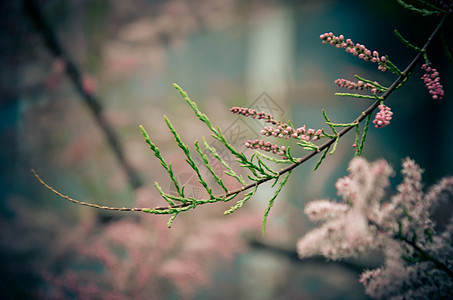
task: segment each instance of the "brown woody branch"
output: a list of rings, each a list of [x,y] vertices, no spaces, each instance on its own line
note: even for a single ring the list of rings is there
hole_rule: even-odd
[[[132,167],[127,160],[122,149],[118,136],[113,127],[105,117],[103,113],[103,108],[100,101],[92,94],[86,91],[83,87],[82,75],[78,68],[69,56],[60,42],[55,32],[44,16],[37,3],[33,0],[24,0],[24,10],[35,25],[38,32],[43,38],[48,49],[55,57],[60,59],[64,62],[66,71],[76,90],[80,95],[93,114],[96,122],[103,132],[117,159],[127,176],[131,186],[135,189],[141,186],[142,182],[137,172]]]
[[[381,101],[385,101],[398,87],[402,83],[408,78],[430,44],[434,38],[438,33],[447,19],[448,14],[445,14],[440,21],[426,42],[421,50],[414,58],[401,74],[382,95],[382,96],[358,116],[351,124],[359,124],[377,108]],[[101,209],[121,211],[140,211],[144,212],[173,210],[194,205],[189,202],[168,206],[162,206],[151,208],[122,208],[102,206],[79,201],[71,198],[60,193],[48,185],[32,170],[32,172],[37,179],[47,188],[59,196],[77,204]],[[282,169],[278,172],[277,177],[289,172],[303,163],[307,161],[332,145],[337,138],[337,136],[327,141],[316,149],[297,161],[297,162],[287,167]],[[268,177],[249,184],[238,189],[219,196],[216,198],[226,198],[250,189],[260,185],[276,177]],[[344,128],[338,133],[338,138],[343,136],[358,125],[353,125]],[[213,203],[208,201],[200,204]]]

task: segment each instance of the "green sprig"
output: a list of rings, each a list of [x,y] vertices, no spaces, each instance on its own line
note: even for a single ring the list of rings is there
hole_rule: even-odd
[[[361,77],[358,75],[354,75],[357,79],[363,81],[365,83],[371,84],[372,85],[377,88],[380,92],[385,92],[388,88],[384,86],[383,86],[376,81],[369,80],[365,78]]]
[[[183,90],[180,86],[175,83],[173,83],[173,85],[178,91],[183,98],[190,106],[195,113],[198,118],[207,125],[207,126],[213,133],[217,135],[218,134],[217,129],[215,129],[211,122],[207,116],[207,115],[201,112],[198,108],[195,102],[192,101],[188,96],[187,92]]]
[[[164,116],[165,121],[167,125],[174,137],[179,147],[182,149],[186,156],[186,161],[195,172],[196,173],[199,180],[199,181],[205,189],[211,198],[215,197],[214,196],[211,189],[201,175],[201,174],[198,167],[192,158],[190,154],[190,152],[189,147],[184,144],[181,138],[171,123],[167,116]]]
[[[416,0],[419,2],[434,9],[434,10],[443,11],[441,12],[446,12],[446,11],[434,5],[427,1],[421,0]]]
[[[253,190],[246,194],[244,198],[241,200],[237,201],[236,205],[235,205],[228,210],[224,212],[224,215],[228,215],[234,212],[238,209],[242,207],[246,201],[250,199],[255,193],[258,187],[258,184],[255,184]]]
[[[407,40],[406,40],[395,28],[394,33],[403,44],[417,52],[421,52],[424,51],[420,48],[412,44]]]
[[[390,71],[398,76],[401,76],[402,74],[402,73],[397,66],[392,63],[389,58],[387,54],[386,56],[386,60],[385,65]]]
[[[309,141],[302,140],[296,144],[300,145],[304,150],[312,151],[317,150],[320,148],[317,145]]]
[[[319,166],[320,166],[322,162],[325,158],[330,148],[331,147],[327,147],[323,152],[320,158],[314,168],[313,171],[317,170]]]
[[[425,16],[436,15],[440,13],[438,10],[432,11],[425,9],[416,8],[416,7],[401,0],[397,0],[398,3],[405,8],[409,10],[422,15],[423,16]]]
[[[173,173],[171,164],[167,164],[160,152],[159,148],[157,148],[155,144],[152,142],[143,126],[141,124],[139,127],[146,142],[150,147],[150,149],[154,152],[154,156],[160,160],[161,164],[165,169],[169,175],[175,186],[178,193],[181,197],[184,197],[184,193],[182,188],[180,186]]]
[[[243,185],[245,185],[246,184],[242,176],[238,175],[217,152],[214,148],[209,145],[204,137],[203,138],[203,143],[206,149],[211,152],[211,154],[228,170],[224,172],[226,173],[225,174],[234,178],[240,183]]]
[[[285,155],[287,158],[288,159],[283,161],[288,161],[292,163],[296,163],[296,165],[299,161],[298,159],[293,157],[291,153],[291,147],[290,146],[286,147],[285,151]]]
[[[340,138],[340,136],[337,136],[333,145],[332,150],[329,154],[330,155],[334,154],[335,150],[336,151]]]
[[[273,197],[269,200],[269,203],[264,213],[264,215],[262,223],[262,235],[264,236],[265,234],[268,215],[270,211],[274,204],[274,202],[277,197],[285,184],[286,184],[287,180],[288,179],[291,172],[287,172],[280,183],[279,187],[278,188],[275,192]],[[275,182],[274,185],[277,183],[279,177],[277,177]]]
[[[168,222],[167,223],[168,228],[171,228],[172,225],[174,220],[178,214],[179,213],[174,213],[170,218]]]
[[[329,126],[338,127],[346,127],[357,126],[358,124],[357,122],[347,123],[337,123],[327,122],[325,123],[329,125]]]
[[[355,93],[356,94],[350,93],[336,93],[333,95],[345,97],[349,97],[365,99],[376,99],[376,96],[374,95],[363,95]]]
[[[255,153],[262,158],[266,160],[271,161],[275,163],[280,163],[289,164],[293,163],[290,159],[286,160],[281,159],[277,159],[273,157],[271,157],[261,152],[257,151]],[[288,150],[289,146],[287,149],[287,154],[288,152]],[[295,160],[294,157],[293,159]]]
[[[194,102],[189,98],[187,93],[178,85],[175,83],[172,85],[178,90],[180,94],[186,101],[192,109],[197,117],[206,124],[209,129],[213,132],[212,137],[216,139],[222,143],[237,159],[243,166],[247,168],[256,176],[258,176],[256,172],[256,166],[247,159],[244,154],[238,151],[230,144],[221,131],[219,127],[215,128],[214,127],[211,122],[207,116],[199,110],[195,102]]]
[[[218,184],[223,188],[226,193],[228,193],[228,189],[225,186],[223,182],[219,176],[215,173],[212,167],[209,163],[207,155],[203,153],[199,146],[198,141],[195,141],[195,146],[196,150],[199,154],[202,159],[204,164]]]
[[[361,139],[359,144],[356,144],[356,151],[355,156],[360,156],[362,152],[364,145],[366,137],[368,131],[371,118],[371,115],[368,115],[366,119]]]
[[[267,175],[269,177],[276,177],[274,176],[279,174],[278,173],[269,168],[260,158],[260,157],[255,154],[254,154],[257,160],[258,164],[261,168],[263,170],[262,174],[265,175]]]
[[[322,113],[326,121],[326,124],[331,128],[334,133],[334,136],[332,137],[338,136],[338,134],[335,128],[332,124],[331,121],[327,115],[324,109],[322,109]],[[323,128],[323,134],[327,135],[328,136],[327,132],[326,134]],[[328,137],[332,138],[331,136]]]

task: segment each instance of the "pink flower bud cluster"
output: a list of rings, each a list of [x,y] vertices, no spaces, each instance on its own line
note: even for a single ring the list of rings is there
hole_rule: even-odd
[[[275,127],[269,126],[264,127],[260,132],[261,135],[270,136],[281,138],[289,139],[291,137],[306,141],[310,141],[311,139],[315,141],[321,138],[322,134],[322,130],[320,129],[316,130],[311,128],[307,129],[305,125],[296,129],[292,128],[289,124],[281,122],[282,121],[275,120],[273,116],[264,112],[259,112],[254,109],[247,108],[243,107],[233,107],[229,110],[233,113],[239,114],[247,117],[249,116],[256,119],[262,119],[266,122],[275,125]]]
[[[392,119],[393,111],[392,113],[390,107],[387,106],[383,104],[380,104],[378,107],[380,111],[376,114],[374,121],[373,119],[373,124],[375,124],[375,127],[378,128],[382,128],[390,124],[390,120]]]
[[[354,44],[351,39],[345,39],[343,35],[337,37],[331,32],[319,35],[321,40],[322,38],[322,43],[326,44],[330,44],[338,48],[345,48],[345,51],[359,57],[361,59],[375,63],[379,63],[378,69],[382,71],[387,71],[386,62],[387,60],[385,56],[379,57],[379,53],[376,51],[372,52],[363,45],[358,43]]]
[[[280,146],[276,144],[272,144],[271,142],[256,139],[254,140],[248,140],[244,143],[247,148],[254,149],[258,149],[276,154],[283,156],[283,159],[288,159],[285,155],[286,147],[284,146]]]
[[[356,90],[371,89],[372,94],[373,93],[377,93],[379,91],[378,90],[375,85],[374,85],[370,83],[364,83],[363,81],[359,80],[357,83],[355,82],[344,79],[338,78],[340,79],[335,80],[335,84],[336,84],[340,87],[342,87],[347,88],[351,90],[356,89]]]
[[[249,116],[255,119],[264,119],[265,121],[266,122],[274,124],[280,123],[279,122],[275,120],[273,116],[264,112],[259,112],[255,110],[257,109],[252,109],[244,107],[233,107],[229,110],[233,113],[243,115],[247,117]]]
[[[440,79],[439,74],[436,69],[430,67],[430,64],[423,64],[421,68],[427,72],[421,77],[421,78],[424,82],[430,94],[432,95],[432,99],[437,100],[442,100],[443,98],[444,93],[443,86],[439,83]]]
[[[322,130],[320,129],[316,130],[311,128],[307,129],[305,125],[296,129],[294,129],[286,123],[277,123],[276,129],[271,126],[264,127],[259,133],[266,136],[271,136],[288,139],[291,137],[302,140],[307,141],[311,139],[314,141],[318,140],[322,134]]]

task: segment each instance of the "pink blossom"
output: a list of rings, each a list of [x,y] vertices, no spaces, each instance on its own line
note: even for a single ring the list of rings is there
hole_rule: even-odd
[[[348,210],[350,208],[346,204],[338,203],[334,203],[330,201],[326,200],[316,200],[318,201],[313,201],[307,204],[304,210],[304,212],[308,217],[310,221],[315,222],[324,221],[334,217]]]
[[[392,118],[393,113],[389,107],[383,104],[380,104],[378,107],[380,111],[376,114],[374,121],[373,119],[373,124],[375,124],[375,127],[378,128],[382,128],[390,124],[390,122]]]
[[[320,38],[324,44],[328,43],[338,48],[345,48],[345,51],[354,55],[366,61],[371,61],[374,63],[378,63],[379,65],[378,69],[382,71],[387,71],[386,61],[387,61],[383,55],[380,59],[378,51],[372,52],[363,45],[358,43],[354,45],[351,39],[347,39],[345,43],[344,39],[344,35],[340,35],[339,37],[336,36],[332,32],[320,34]]]
[[[336,80],[335,81],[335,85],[336,83],[339,87],[343,87],[352,90],[358,90],[371,89],[372,94],[373,93],[377,93],[378,92],[378,88],[374,85],[370,83],[364,83],[364,82],[360,80],[357,82],[350,81],[345,79],[340,78]]]
[[[233,107],[229,110],[233,113],[242,115],[247,117],[249,116],[253,118],[260,119],[262,119],[269,123],[275,124],[279,123],[279,122],[275,120],[273,116],[264,112],[259,112],[255,110],[257,109],[252,109],[244,107]]]
[[[426,254],[436,258],[438,262],[444,263],[444,268],[450,268],[453,263],[453,218],[451,218],[441,234],[435,234],[434,223],[429,216],[436,204],[453,196],[453,177],[444,178],[425,195],[422,190],[421,175],[423,171],[415,162],[407,158],[403,160],[402,169],[403,181],[397,188],[398,193],[389,198],[385,197],[385,190],[389,183],[388,179],[393,172],[389,165],[382,160],[370,164],[362,158],[354,158],[349,165],[349,175],[337,181],[336,186],[338,193],[343,199],[343,204],[322,200],[318,200],[306,205],[305,212],[312,221],[322,221],[323,225],[308,232],[298,243],[298,253],[301,258],[320,254],[331,259],[355,256],[370,250],[382,251],[384,255],[384,263],[381,267],[363,272],[360,276],[360,281],[365,287],[366,293],[372,297],[382,299],[399,299],[452,298],[453,278]]]
[[[247,140],[244,144],[247,148],[254,149],[259,149],[264,151],[269,152],[283,156],[283,159],[287,159],[286,154],[286,147],[284,146],[280,146],[276,144],[274,144],[270,143],[272,142],[255,139],[256,140]]]
[[[316,130],[311,128],[307,129],[305,125],[301,127],[295,129],[290,126],[286,123],[282,123],[279,121],[275,124],[278,126],[275,128],[271,126],[265,127],[260,131],[260,134],[266,136],[276,136],[274,137],[289,139],[290,137],[295,138],[301,140],[308,141],[311,139],[315,141],[323,137],[322,130],[320,129]]]
[[[440,79],[439,74],[436,69],[430,67],[430,64],[423,64],[421,68],[426,72],[421,78],[424,82],[429,92],[434,100],[442,100],[444,95],[444,92],[443,87],[440,83]]]

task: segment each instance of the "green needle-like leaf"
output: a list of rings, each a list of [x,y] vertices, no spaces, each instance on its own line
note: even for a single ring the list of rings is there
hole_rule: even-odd
[[[344,127],[357,126],[358,124],[357,122],[349,123],[335,123],[327,122],[329,123],[325,122],[329,125],[336,127]]]
[[[331,155],[336,151],[337,146],[339,142],[340,136],[336,136],[338,137],[336,138],[332,148],[332,151],[328,154]]]
[[[215,173],[212,167],[209,163],[207,155],[202,152],[199,146],[198,141],[196,141],[195,144],[196,151],[199,153],[204,163],[204,164],[218,184],[223,188],[226,193],[228,193],[228,189],[225,186],[223,182],[219,176]]]
[[[366,99],[371,99],[375,100],[376,98],[376,96],[374,95],[363,95],[359,94],[345,93],[335,93],[334,95],[338,96],[347,97],[359,98]]]
[[[269,201],[269,203],[264,213],[263,221],[262,226],[262,231],[263,237],[265,234],[266,226],[268,215],[270,211],[274,204],[274,202],[276,198],[279,194],[283,187],[286,183],[291,173],[292,172],[287,172],[280,183],[280,185],[279,187],[274,194],[274,195]],[[277,182],[278,178],[276,181]]]
[[[191,101],[186,92],[178,85],[175,83],[172,85],[176,88],[192,109],[197,117],[207,125],[209,129],[213,132],[213,137],[218,140],[235,156],[236,156],[237,160],[241,163],[247,168],[257,177],[256,168],[257,166],[252,163],[246,158],[244,154],[239,152],[232,146],[221,132],[220,128],[214,128],[211,122],[207,116],[199,110],[195,102]]]
[[[324,109],[322,109],[322,113],[326,121],[326,124],[331,128],[334,133],[335,137],[337,134],[337,132],[335,128],[332,124],[330,119],[328,117]],[[327,135],[324,131],[323,129],[323,133],[326,135]]]
[[[320,165],[326,156],[330,148],[331,147],[327,147],[322,154],[316,165],[313,170],[313,171],[317,170],[317,169]]]
[[[250,199],[255,193],[258,187],[258,185],[256,184],[251,192],[247,193],[243,199],[238,201],[235,205],[228,210],[223,213],[226,215],[228,215],[234,212],[238,209],[242,207],[246,201]]]
[[[244,185],[246,184],[243,178],[234,172],[233,170],[226,162],[217,152],[214,148],[209,145],[208,144],[205,138],[203,136],[203,143],[207,150],[209,150],[214,157],[221,162],[221,164],[229,171],[227,171],[224,173],[238,180],[238,182]]]
[[[216,130],[207,116],[199,110],[195,102],[192,101],[188,96],[187,92],[183,90],[180,86],[173,82],[173,86],[177,89],[180,94],[189,105],[192,109],[198,118],[207,125],[208,128],[216,135],[218,134],[217,130]]]
[[[371,84],[372,85],[377,88],[380,92],[385,92],[388,88],[383,86],[376,81],[369,80],[359,76],[360,75],[354,75],[357,79],[363,81],[365,83]]]
[[[364,145],[366,137],[368,131],[371,118],[371,115],[368,115],[366,120],[365,123],[364,129],[362,135],[360,142],[361,143],[357,145],[358,155],[360,156],[362,152]]]
[[[271,161],[275,163],[282,163],[289,164],[293,162],[289,159],[287,160],[277,159],[273,157],[268,156],[265,154],[258,151],[255,152],[255,153],[262,158],[266,160]]]
[[[422,49],[412,44],[407,40],[406,40],[395,28],[394,33],[403,44],[417,52],[422,52]]]
[[[422,15],[423,16],[427,16],[437,14],[441,13],[438,11],[429,11],[431,10],[417,8],[410,4],[408,4],[405,2],[401,0],[397,0],[398,3],[405,8],[416,13],[418,13]]]
[[[309,150],[309,151],[313,150],[317,150],[318,148],[318,146],[311,142],[303,140],[302,140],[296,144],[300,145],[304,150]]]
[[[150,149],[154,152],[154,156],[160,160],[161,164],[165,169],[168,173],[175,186],[178,193],[181,197],[184,197],[184,193],[177,180],[176,179],[172,170],[171,164],[167,164],[163,157],[162,156],[159,149],[156,146],[151,140],[148,135],[146,131],[142,125],[139,126],[143,136],[144,136],[146,142],[150,147]]]
[[[174,220],[176,217],[178,213],[174,213],[167,223],[168,228],[171,228],[172,225]]]
[[[175,138],[176,141],[179,147],[182,149],[186,156],[186,161],[196,173],[200,183],[201,183],[212,199],[214,196],[212,192],[212,189],[208,186],[207,182],[203,179],[199,170],[196,164],[191,157],[189,148],[185,145],[168,118],[164,116],[165,121],[168,127]]]

